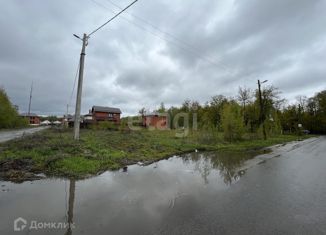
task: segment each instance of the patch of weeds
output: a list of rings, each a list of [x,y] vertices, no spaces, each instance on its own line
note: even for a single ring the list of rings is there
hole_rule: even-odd
[[[100,170],[101,166],[99,161],[87,159],[83,157],[67,157],[69,158],[65,158],[55,161],[49,166],[52,171],[57,173],[60,175],[68,176],[77,177],[89,174],[95,174]]]
[[[151,131],[147,130],[123,132],[121,131],[99,130],[82,129],[80,133],[81,137],[80,141],[73,141],[72,129],[61,129],[63,130],[48,129],[34,135],[25,136],[25,137],[0,144],[0,160],[7,159],[33,159],[34,168],[52,175],[82,177],[88,175],[95,174],[101,171],[109,169],[116,169],[122,166],[140,161],[153,161],[177,154],[198,150],[211,150],[228,151],[228,160],[231,159],[229,152],[243,152],[249,150],[260,150],[272,145],[284,143],[290,141],[296,140],[298,136],[286,136],[288,135],[270,137],[268,140],[254,139],[250,134],[243,140],[230,143],[224,141],[221,133],[207,132],[198,131],[190,132],[188,136],[183,138],[176,138],[176,130],[156,131]]]

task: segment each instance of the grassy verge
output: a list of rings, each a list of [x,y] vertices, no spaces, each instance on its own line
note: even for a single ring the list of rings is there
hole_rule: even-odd
[[[63,130],[49,129],[29,136],[0,144],[0,173],[11,168],[15,170],[27,170],[30,172],[40,172],[56,176],[66,176],[80,178],[96,174],[105,170],[113,170],[129,164],[135,163],[139,161],[147,163],[168,157],[175,154],[179,154],[192,151],[196,149],[203,150],[238,151],[257,149],[298,139],[297,136],[285,135],[275,137],[271,137],[266,141],[257,139],[253,140],[245,140],[233,143],[227,143],[222,140],[221,134],[215,136],[213,140],[208,141],[203,137],[202,133],[197,132],[189,134],[186,138],[177,138],[174,131],[150,131],[146,130],[138,131],[129,131],[81,130],[81,138],[79,142],[73,141],[71,129]]]

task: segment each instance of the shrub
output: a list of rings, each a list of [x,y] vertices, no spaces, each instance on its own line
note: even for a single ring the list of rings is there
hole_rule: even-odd
[[[99,130],[117,130],[118,127],[117,126],[114,122],[108,121],[101,121],[96,124],[98,125],[95,125],[95,128]]]
[[[244,133],[244,127],[243,116],[241,115],[241,111],[239,105],[235,103],[224,104],[222,115],[222,126],[224,137],[225,140],[230,141],[238,140],[242,139],[242,137]]]

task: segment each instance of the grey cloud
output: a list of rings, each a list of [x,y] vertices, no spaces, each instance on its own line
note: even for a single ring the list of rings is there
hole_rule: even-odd
[[[178,79],[175,74],[169,71],[164,70],[156,69],[152,67],[148,67],[146,68],[137,68],[126,71],[123,72],[120,76],[116,78],[116,84],[124,88],[132,88],[142,90],[153,90],[158,93],[163,91],[165,88],[170,86],[175,83],[178,83]]]
[[[325,43],[326,35],[324,31],[326,2],[322,0],[280,0],[270,1],[250,0],[246,1],[234,0],[203,1],[163,0],[156,1],[141,0],[127,11],[146,20],[140,20],[128,14],[124,14],[106,27],[90,38],[86,58],[82,108],[84,113],[93,105],[107,105],[120,107],[125,114],[134,114],[142,107],[153,109],[162,101],[169,105],[177,105],[187,98],[205,102],[215,94],[235,95],[239,86],[245,85],[254,89],[257,78],[268,79],[270,83],[278,86],[286,98],[293,99],[299,92],[303,95],[311,95],[319,89],[325,89],[325,72],[324,65],[326,50]],[[71,102],[69,101],[81,47],[80,41],[72,36],[73,32],[81,36],[83,32],[89,32],[107,19],[113,13],[89,1],[40,1],[32,0],[26,1],[12,0],[2,2],[0,12],[0,27],[1,31],[0,48],[0,86],[4,86],[13,102],[23,111],[27,110],[30,85],[34,81],[34,94],[32,110],[44,114],[64,114],[67,102],[72,104],[69,110],[73,111],[75,93]],[[105,0],[95,0],[114,12],[119,10]],[[127,5],[130,0],[114,1],[121,6]],[[169,32],[174,38],[161,32]]]

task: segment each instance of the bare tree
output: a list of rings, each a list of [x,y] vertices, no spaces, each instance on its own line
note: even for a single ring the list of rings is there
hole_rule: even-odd
[[[306,96],[298,95],[300,96],[296,96],[296,100],[297,100],[299,107],[301,110],[301,111],[305,112],[307,104],[308,98]]]
[[[144,107],[140,109],[139,112],[140,115],[143,116],[146,114],[146,109]]]
[[[240,101],[243,107],[243,110],[245,110],[247,102],[248,104],[252,98],[253,97],[252,92],[249,88],[243,87],[245,88],[239,87],[237,99]]]

